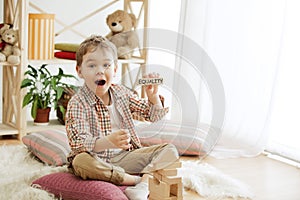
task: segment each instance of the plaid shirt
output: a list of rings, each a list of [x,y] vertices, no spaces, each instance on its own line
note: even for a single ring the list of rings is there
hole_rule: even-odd
[[[93,152],[96,140],[112,133],[111,124],[109,112],[107,106],[103,104],[102,100],[98,97],[85,85],[79,90],[79,92],[72,97],[68,104],[68,107],[66,115],[66,130],[68,135],[71,151],[68,157],[68,160],[71,164],[74,157],[81,152],[87,152],[94,156],[97,156],[107,162],[109,162],[113,154],[113,152],[110,148],[98,153]],[[149,121],[153,122],[159,120],[168,112],[168,108],[158,109],[146,99],[141,99],[130,90],[122,85],[112,85],[110,88],[110,93],[115,101],[114,104],[119,114],[121,124],[119,125],[120,129],[128,129],[131,136],[131,143],[134,148],[140,148],[141,144],[136,132],[131,114],[131,112],[135,112]]]

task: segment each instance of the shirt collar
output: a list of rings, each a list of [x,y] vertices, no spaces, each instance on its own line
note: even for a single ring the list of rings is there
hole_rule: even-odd
[[[102,105],[103,103],[102,101],[92,90],[91,91],[85,83],[82,88],[82,92],[84,96],[85,96],[89,105],[94,105],[98,102],[100,102]],[[123,97],[124,94],[121,92],[116,92],[116,88],[113,86],[115,86],[113,83],[112,85],[109,90],[110,90],[112,97],[110,98],[115,98],[116,100]]]
[[[86,84],[84,84],[82,88],[82,92],[86,99],[89,105],[93,105],[96,104],[97,101],[101,101],[94,92],[90,90]]]
[[[112,84],[110,88],[111,93],[117,100],[121,98],[124,98],[126,94],[125,94],[123,90],[121,90],[119,86],[114,84]]]

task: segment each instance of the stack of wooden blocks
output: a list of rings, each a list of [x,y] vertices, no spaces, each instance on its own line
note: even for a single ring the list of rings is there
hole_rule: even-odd
[[[183,195],[182,178],[178,176],[177,175],[177,168],[181,168],[181,162],[178,161],[173,163],[169,165],[163,169],[155,171],[153,174],[153,179],[151,176],[149,179],[149,192],[150,190],[149,200],[181,200],[183,199]]]

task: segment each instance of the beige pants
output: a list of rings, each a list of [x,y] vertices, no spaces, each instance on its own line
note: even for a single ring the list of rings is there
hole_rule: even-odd
[[[77,155],[74,159],[72,163],[73,169],[74,174],[83,178],[84,179],[94,179],[101,180],[113,183],[119,185],[123,182],[124,176],[125,173],[132,174],[145,173],[149,173],[155,170],[163,168],[178,159],[178,154],[177,150],[175,146],[171,144],[163,144],[161,145],[156,145],[148,147],[145,147],[131,151],[122,151],[111,159],[111,163],[107,163],[104,161],[93,157],[87,153],[82,153]]]

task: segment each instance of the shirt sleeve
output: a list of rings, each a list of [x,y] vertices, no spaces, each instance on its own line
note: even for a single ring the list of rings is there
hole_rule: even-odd
[[[70,102],[68,106],[68,110],[66,116],[66,129],[68,136],[70,146],[72,150],[73,151],[78,153],[83,152],[92,152],[94,148],[96,140],[98,139],[98,137],[94,137],[90,131],[90,126],[87,120],[87,110],[89,109],[84,108],[83,104],[79,102],[74,101],[70,101]]]
[[[129,100],[130,103],[129,104],[131,112],[134,112],[148,121],[153,122],[157,121],[161,119],[168,113],[169,109],[170,108],[159,107],[161,106],[155,105],[154,105],[146,99],[139,98],[136,94],[132,93],[130,93]]]

